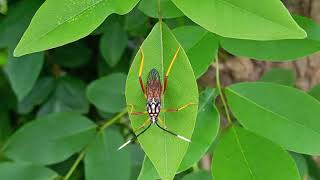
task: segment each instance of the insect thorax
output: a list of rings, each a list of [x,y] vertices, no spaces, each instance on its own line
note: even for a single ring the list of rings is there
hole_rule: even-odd
[[[161,108],[161,104],[159,99],[155,98],[150,98],[152,99],[148,99],[147,102],[146,108],[150,118],[151,123],[156,123],[158,119],[158,116],[160,112]]]

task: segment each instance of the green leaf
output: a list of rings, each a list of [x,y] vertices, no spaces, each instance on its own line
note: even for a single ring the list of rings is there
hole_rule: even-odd
[[[214,179],[223,180],[237,179],[238,180],[256,180],[260,179],[267,180],[277,180],[281,179],[286,180],[298,180],[300,179],[298,170],[293,160],[288,153],[279,146],[266,139],[256,135],[239,127],[233,126],[228,129],[221,139],[215,151],[212,166],[212,172]]]
[[[162,179],[172,179],[174,176],[187,150],[189,144],[163,131],[156,126],[152,126],[146,133],[139,137],[139,141],[146,154],[154,165]],[[168,85],[167,90],[162,99],[161,108],[176,108],[184,105],[190,102],[194,103],[198,103],[198,94],[196,81],[191,66],[183,49],[181,48],[173,65],[168,80]],[[180,46],[171,32],[166,25],[162,23],[158,23],[154,27],[150,34],[141,46],[145,56],[145,60],[142,75],[143,82],[146,82],[148,74],[152,68],[158,69],[162,81],[171,61],[175,53]],[[160,117],[165,123],[170,130],[187,138],[191,137],[195,126],[197,110],[197,106],[193,105],[188,107],[181,111],[172,113],[161,113]],[[138,73],[141,60],[141,53],[139,51],[133,62],[128,75],[126,86],[126,93],[127,104],[131,104],[135,106],[135,111],[145,111],[146,100],[140,88],[138,77]],[[146,121],[148,115],[142,116],[136,116],[130,115],[131,122],[134,129],[136,129]]]
[[[273,68],[264,73],[260,80],[261,81],[265,82],[269,82],[276,83],[288,86],[292,86],[292,88],[295,84],[296,77],[295,73],[291,70],[289,69],[277,68]]]
[[[36,83],[32,90],[18,105],[18,112],[24,114],[30,113],[34,108],[36,106],[41,104],[47,99],[50,94],[54,89],[55,85],[55,82],[53,78],[51,77],[41,77]]]
[[[150,25],[148,23],[149,18],[141,12],[138,8],[134,8],[132,11],[125,16],[125,21],[124,26],[126,30],[127,31],[128,31],[130,35],[138,37],[146,37],[149,32],[149,27]]]
[[[239,83],[228,87],[225,92],[228,99],[228,103],[233,113],[243,126],[250,130],[271,140],[281,145],[287,149],[295,152],[307,154],[320,154],[320,143],[314,143],[314,139],[320,138],[320,121],[318,120],[320,116],[320,103],[312,97],[306,93],[297,89],[281,85],[269,83]]]
[[[29,55],[18,58],[14,58],[10,53],[9,56],[8,61],[4,68],[7,75],[9,79],[11,86],[17,97],[20,102],[32,89],[37,80],[38,77],[41,71],[43,64],[44,57],[44,53],[37,53]]]
[[[8,157],[17,161],[22,161],[33,162],[37,164],[53,164],[65,160],[73,154],[81,150],[95,135],[96,125],[88,119],[82,116],[72,113],[56,113],[45,117],[37,119],[27,124],[21,128],[11,137],[6,145],[0,150]]]
[[[20,58],[14,58],[12,54],[15,47],[21,37],[29,22],[34,12],[41,4],[41,0],[25,0],[15,4],[8,15],[3,21],[0,25],[5,28],[0,28],[0,46],[8,47],[8,58],[7,63],[4,67],[12,88],[19,100],[19,101],[30,92],[38,77],[42,68],[44,56],[44,54],[42,53],[33,54],[28,56],[24,56]]]
[[[105,60],[108,64],[108,65],[112,67],[116,66],[121,59],[122,56],[126,48],[128,43],[128,39],[127,34],[123,28],[119,23],[114,23],[104,34],[100,40],[100,51]]]
[[[0,163],[0,179],[9,180],[48,180],[52,180],[59,177],[55,172],[47,168],[37,165],[33,165],[20,163],[12,162],[6,162],[4,163]]]
[[[50,54],[49,58],[52,58],[54,62],[63,67],[72,68],[80,67],[84,65],[89,62],[92,55],[92,53],[85,43],[77,41],[77,42],[69,44],[59,48],[54,49]]]
[[[137,180],[149,180],[160,179],[159,175],[158,175],[157,171],[154,166],[150,160],[147,156],[145,156],[141,170]]]
[[[160,0],[160,5],[161,17],[164,18],[174,18],[184,16],[184,14],[173,4],[171,0]],[[159,5],[158,0],[141,0],[140,4],[139,5],[139,10],[140,10],[145,14],[150,17],[157,18],[159,17]]]
[[[294,18],[297,22],[307,33],[308,37],[304,39],[297,39],[265,41],[244,40],[238,39],[225,38],[221,37],[220,40],[222,47],[232,54],[239,56],[244,56],[260,60],[277,61],[281,61],[292,60],[306,56],[316,52],[320,50],[320,26],[310,19],[300,16],[294,16]]]
[[[107,76],[103,77],[95,81],[94,81],[88,86],[86,91],[87,97],[91,103],[92,103],[99,109],[105,112],[115,113],[118,112],[122,111],[125,106],[125,102],[124,93],[125,89],[126,75],[122,73],[117,73]]]
[[[217,109],[214,105],[214,100],[217,95],[216,91],[213,89],[207,89],[201,93],[199,99],[199,106],[196,125],[191,139],[192,143],[189,145],[188,150],[179,168],[179,172],[186,170],[191,167],[198,162],[207,151],[210,147],[217,135],[219,130],[220,122],[220,117]]]
[[[308,93],[312,96],[319,101],[320,101],[320,84],[316,85],[309,90]]]
[[[195,172],[187,175],[182,178],[182,180],[212,180],[212,177],[210,173],[205,171],[197,171],[199,172]]]
[[[140,0],[128,0],[124,1],[112,0],[83,0],[75,3],[74,0],[46,0],[36,13],[18,45],[14,53],[15,56],[19,56],[60,46],[80,39],[88,35],[102,23],[111,13],[124,14],[128,13]]]
[[[206,72],[208,68],[213,62],[218,52],[219,44],[217,37],[213,34],[198,26],[184,26],[174,29],[173,32],[177,39],[181,44],[187,54],[193,69],[196,77],[198,78]]]
[[[138,144],[131,144],[128,146],[129,152],[130,150],[131,162],[131,173],[130,180],[137,180],[142,167],[142,165],[145,155],[143,151]]]
[[[87,180],[104,180],[108,177],[112,177],[112,179],[116,179],[123,180],[129,179],[130,175],[131,165],[130,158],[130,154],[129,150],[125,149],[121,151],[117,151],[117,148],[123,143],[123,139],[120,134],[116,131],[109,129],[105,131],[98,134],[93,142],[89,146],[85,158],[85,174]]]
[[[309,172],[308,171],[308,167],[307,162],[303,155],[295,153],[291,152],[293,153],[290,153],[290,154],[295,161],[296,164],[298,168],[301,179],[301,180],[305,180],[308,176]]]
[[[190,0],[172,0],[175,4],[185,15],[198,24],[210,31],[225,37],[244,39],[263,40],[292,39],[301,39],[306,37],[306,34],[303,29],[298,26],[280,0],[275,0],[264,1],[248,0],[202,0],[198,1]]]
[[[55,81],[56,86],[54,91],[46,102],[39,110],[38,112],[38,116],[40,116],[55,112],[70,112],[87,113],[89,110],[89,103],[86,98],[85,95],[85,84],[82,80],[75,78],[67,76],[63,77],[61,77]]]

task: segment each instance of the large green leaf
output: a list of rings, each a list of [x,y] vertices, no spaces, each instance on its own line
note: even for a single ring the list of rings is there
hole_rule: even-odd
[[[131,165],[130,158],[130,153],[128,149],[124,149],[123,151],[117,151],[117,148],[123,143],[123,139],[120,134],[116,131],[107,129],[107,130],[102,132],[97,135],[94,141],[90,143],[86,152],[85,161],[85,174],[87,180],[104,180],[108,177],[112,177],[112,179],[128,180],[130,176]]]
[[[292,86],[292,88],[295,84],[296,76],[295,74],[292,70],[288,69],[277,68],[273,68],[264,73],[260,80],[261,81],[265,82],[269,82],[276,83],[288,86]]]
[[[18,45],[14,53],[16,57],[19,56],[30,53],[44,50],[60,46],[75,41],[88,35],[104,21],[106,17],[113,13],[122,14],[126,14],[137,4],[139,0],[128,0],[124,1],[112,0],[83,0],[79,1],[69,0],[47,0],[42,5],[33,18],[29,26]]]
[[[264,40],[289,39],[300,39],[306,37],[306,33],[295,22],[280,0],[275,0],[262,1],[252,0],[197,0],[199,1],[191,0],[172,0],[181,11],[192,20],[208,30],[219,35],[226,37],[243,39]]]
[[[308,93],[319,101],[320,101],[320,84],[318,84],[316,85],[309,90]]]
[[[174,33],[177,39],[181,44],[187,54],[193,69],[196,77],[198,78],[207,71],[208,68],[212,63],[215,59],[216,54],[217,56],[219,45],[218,38],[212,33],[207,31],[199,26],[182,26],[173,30],[173,34]]]
[[[216,91],[213,89],[207,89],[200,94],[199,101],[199,106],[196,125],[191,139],[192,143],[189,145],[188,150],[179,168],[179,172],[186,170],[191,167],[198,162],[207,151],[213,142],[217,135],[219,130],[220,121],[220,117],[218,112],[214,104],[214,100],[217,95]]]
[[[146,154],[150,159],[159,173],[162,179],[172,179],[174,176],[187,150],[189,144],[163,131],[154,124],[146,133],[139,137],[139,141]],[[173,65],[168,80],[168,86],[165,94],[162,98],[161,108],[177,108],[190,102],[194,103],[198,103],[198,94],[197,87],[193,71],[184,50],[181,48]],[[162,82],[169,65],[180,45],[166,25],[162,23],[157,23],[141,47],[145,55],[145,59],[142,76],[143,81],[146,82],[149,71],[154,68],[160,72],[160,77]],[[191,137],[195,126],[197,110],[197,104],[186,108],[181,111],[173,113],[161,113],[160,116],[166,124],[169,129],[187,138]],[[143,111],[145,108],[146,101],[140,87],[138,77],[138,73],[141,60],[141,53],[139,51],[133,62],[128,75],[126,86],[126,93],[127,104],[133,104],[136,111]],[[147,115],[143,116],[134,116],[130,115],[131,122],[134,129],[139,128],[147,118]]]
[[[38,165],[34,165],[19,163],[10,162],[6,162],[4,163],[0,163],[0,179],[7,180],[52,180],[59,177],[58,174],[51,170],[47,168]]]
[[[42,164],[52,164],[66,159],[83,148],[94,137],[95,133],[96,125],[88,119],[79,115],[71,113],[58,113],[37,119],[27,124],[20,129],[11,137],[6,145],[0,150],[8,157],[17,161],[27,161]]]
[[[12,88],[19,100],[20,101],[31,91],[33,87],[36,82],[42,68],[43,64],[44,57],[44,53],[37,53],[29,55],[18,58],[14,58],[11,53],[9,56],[8,61],[5,67],[5,71],[9,79]],[[8,51],[11,52],[13,51]]]
[[[8,59],[6,65],[4,66],[6,74],[9,79],[12,88],[19,100],[26,96],[31,90],[35,83],[39,75],[43,65],[44,53],[38,53],[18,58],[13,58],[13,51],[18,42],[31,19],[34,12],[41,4],[42,0],[25,0],[17,3],[13,5],[8,15],[0,24],[0,33],[0,46],[7,47],[8,49]]]
[[[140,173],[137,180],[147,180],[160,179],[159,175],[158,175],[157,171],[154,166],[150,160],[147,156],[145,156],[142,167],[140,171]]]
[[[128,39],[127,34],[122,26],[118,23],[113,23],[111,27],[108,28],[108,29],[101,38],[100,41],[100,51],[105,60],[108,64],[108,65],[112,67],[116,66],[121,59],[122,56],[128,44]]]
[[[212,173],[215,180],[229,180],[233,179],[240,180],[280,180],[278,179],[287,180],[299,180],[300,178],[298,170],[293,160],[288,153],[279,146],[266,139],[256,135],[239,127],[233,126],[228,129],[221,139],[215,151],[212,166]]]
[[[87,113],[89,110],[89,103],[86,98],[85,95],[85,84],[82,80],[68,76],[64,76],[57,79],[55,83],[56,85],[54,91],[48,99],[41,107],[38,112],[38,116],[44,115],[56,112],[70,112]]]
[[[158,18],[159,16],[159,2],[157,1],[160,1],[160,5],[161,15],[162,18],[174,18],[178,17],[183,16],[183,13],[170,1],[172,0],[141,0],[140,4],[139,5],[139,9],[145,14],[149,16],[154,18]]]
[[[115,73],[92,82],[87,88],[86,93],[89,100],[92,103],[99,109],[105,112],[115,113],[118,112],[122,111],[125,106],[125,102],[124,93],[125,89],[126,75],[122,73]]]
[[[184,158],[179,167],[179,172],[186,170],[191,167],[200,160],[202,156],[206,153],[216,136],[218,132],[220,123],[220,118],[217,110],[213,103],[215,98],[218,94],[212,89],[207,89],[201,93],[199,99],[199,106],[196,125],[191,139],[192,143],[189,145],[188,150]],[[148,179],[156,179],[160,177],[154,167],[148,158],[146,157],[143,163],[143,165],[139,176],[139,180]]]
[[[297,22],[307,33],[308,37],[304,39],[297,39],[265,41],[246,40],[226,38],[220,37],[221,46],[229,52],[235,55],[240,56],[244,56],[261,60],[268,60],[272,61],[279,60],[283,61],[286,60],[291,60],[312,54],[320,50],[320,26],[310,19],[304,17],[298,16],[294,16],[294,18]]]
[[[314,139],[320,138],[320,123],[319,119],[320,115],[320,103],[308,94],[297,89],[281,85],[269,83],[239,83],[228,87],[225,92],[228,99],[228,103],[233,113],[243,126],[254,132],[274,141],[289,150],[301,153],[310,154],[320,154],[320,143],[314,143]]]

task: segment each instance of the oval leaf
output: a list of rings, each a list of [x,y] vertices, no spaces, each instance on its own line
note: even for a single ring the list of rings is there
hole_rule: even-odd
[[[110,27],[109,27],[100,40],[100,51],[106,62],[112,67],[116,66],[121,59],[122,56],[128,43],[128,39],[127,34],[123,28],[119,23],[115,23]]]
[[[319,119],[320,115],[320,103],[312,97],[304,92],[290,87],[269,83],[239,83],[226,88],[226,95],[228,99],[228,103],[233,113],[243,126],[256,133],[274,141],[289,150],[301,153],[310,154],[320,154],[320,143],[314,143],[314,139],[320,139],[320,123]]]
[[[183,16],[183,13],[173,4],[171,0],[160,0],[160,1],[161,15],[162,18],[174,18]],[[145,14],[150,17],[157,18],[159,17],[159,4],[158,2],[159,0],[141,0],[140,4],[139,5],[139,10],[140,10]]]
[[[39,164],[51,164],[59,162],[66,159],[75,153],[79,151],[94,137],[96,125],[88,119],[80,115],[69,113],[56,113],[33,121],[24,126],[20,129],[11,137],[6,145],[0,150],[8,157],[17,161],[24,161],[33,162]]]
[[[183,26],[177,28],[173,30],[173,32],[177,39],[181,44],[187,54],[193,69],[196,77],[198,78],[207,71],[208,67],[213,63],[218,52],[219,45],[218,38],[213,33],[209,32],[202,28],[198,26]]]
[[[228,129],[221,139],[215,151],[212,166],[212,172],[215,179],[220,180],[228,180],[232,179],[243,180],[277,180],[281,179],[285,180],[298,180],[300,179],[298,170],[293,160],[287,152],[277,145],[266,139],[258,136],[239,127],[234,126]]]
[[[310,19],[300,16],[294,16],[294,18],[297,22],[307,33],[308,37],[304,39],[296,39],[268,41],[262,41],[246,40],[226,38],[221,37],[220,40],[222,47],[232,54],[239,56],[243,56],[253,58],[258,60],[281,61],[292,60],[306,56],[316,52],[320,50],[320,26]]]
[[[55,82],[56,86],[54,91],[50,97],[48,98],[47,102],[43,104],[41,108],[39,110],[37,115],[40,116],[56,112],[70,112],[87,113],[89,110],[89,103],[86,98],[85,95],[85,84],[82,80],[68,76],[64,76],[60,78]]]
[[[130,153],[128,149],[123,150],[121,151],[117,151],[117,148],[123,143],[123,139],[120,134],[116,131],[112,130],[107,130],[98,134],[93,142],[90,143],[86,152],[85,161],[84,159],[85,165],[85,174],[87,180],[104,180],[108,177],[112,177],[112,179],[116,179],[123,180],[129,179],[130,175],[131,166],[130,157]]]
[[[126,75],[122,73],[116,73],[99,79],[91,83],[87,88],[86,93],[89,100],[92,103],[101,110],[105,112],[115,113],[118,112],[122,111],[125,106],[124,90],[125,90]]]
[[[83,0],[75,2],[74,0],[46,0],[43,4],[38,11],[37,11],[30,24],[16,48],[14,52],[14,56],[20,56],[27,54],[57,47],[75,41],[88,35],[101,24],[102,24],[106,17],[113,13],[122,14],[126,14],[137,4],[139,0],[128,0],[124,1],[112,0]]]
[[[265,40],[290,39],[298,39],[305,38],[306,34],[303,29],[298,26],[280,0],[275,0],[264,1],[248,0],[202,0],[198,1],[190,0],[172,0],[179,9],[189,18],[203,27],[212,32],[220,35],[226,37],[242,39]]]
[[[145,133],[139,139],[143,149],[157,170],[162,179],[172,179],[176,172],[188,148],[188,143],[169,134],[154,125]],[[154,26],[150,34],[142,45],[141,49],[143,50],[145,57],[142,75],[143,82],[146,82],[148,74],[153,67],[160,72],[160,76],[162,83],[170,63],[180,46],[171,32],[165,24],[159,23]],[[168,80],[168,85],[166,93],[162,98],[161,108],[177,108],[189,103],[198,103],[198,94],[196,81],[191,66],[183,49],[181,48],[177,55],[177,59],[173,65]],[[197,109],[197,105],[192,105],[178,112],[166,113],[160,113],[160,116],[170,130],[187,138],[191,137],[195,126]],[[128,75],[126,87],[126,94],[127,104],[134,105],[134,111],[145,111],[146,100],[141,90],[139,83],[138,75],[141,58],[141,51],[139,51],[133,62]],[[136,116],[130,115],[133,128],[136,129],[140,126],[147,120],[148,116]]]
[[[186,170],[196,164],[208,150],[216,137],[218,133],[220,124],[220,117],[217,109],[214,104],[214,100],[217,95],[216,91],[213,89],[207,89],[200,94],[199,101],[199,106],[196,125],[191,139],[192,143],[189,145],[188,150],[179,168],[179,172]]]
[[[4,162],[6,163],[0,163],[0,179],[7,180],[45,180],[50,180],[60,177],[55,172],[47,168],[41,166],[35,165],[26,164],[9,162]]]

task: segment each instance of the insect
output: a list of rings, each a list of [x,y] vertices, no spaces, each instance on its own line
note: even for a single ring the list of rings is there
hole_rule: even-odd
[[[182,110],[191,105],[195,105],[198,103],[188,103],[178,108],[165,109],[161,109],[161,96],[165,94],[167,88],[168,78],[172,67],[180,51],[180,46],[176,51],[171,61],[164,78],[164,86],[162,86],[160,76],[158,70],[155,69],[151,69],[148,75],[146,84],[144,87],[143,81],[141,76],[142,74],[144,63],[144,54],[141,48],[140,50],[141,54],[141,60],[139,70],[139,82],[143,93],[146,98],[146,111],[142,112],[132,112],[133,108],[133,105],[131,105],[131,110],[128,114],[135,115],[143,115],[148,114],[148,119],[138,128],[133,132],[136,132],[144,128],[145,128],[133,138],[128,141],[118,148],[118,151],[130,143],[135,141],[138,137],[144,133],[150,128],[153,123],[162,130],[187,142],[191,142],[191,140],[171,131],[167,129],[162,120],[159,116],[160,112],[176,112]]]

